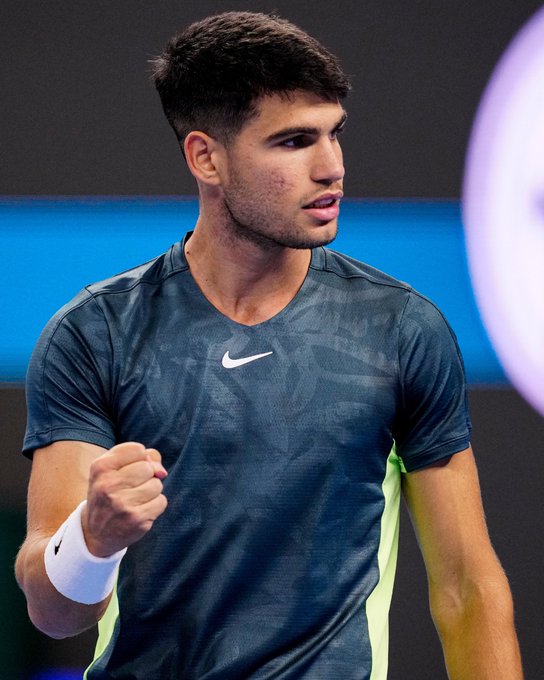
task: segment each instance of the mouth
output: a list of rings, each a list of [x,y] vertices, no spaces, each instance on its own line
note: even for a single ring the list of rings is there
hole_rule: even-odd
[[[303,209],[318,219],[325,221],[329,221],[336,218],[339,213],[339,204],[343,194],[339,192],[334,194],[330,193],[319,197],[307,205],[303,206]]]

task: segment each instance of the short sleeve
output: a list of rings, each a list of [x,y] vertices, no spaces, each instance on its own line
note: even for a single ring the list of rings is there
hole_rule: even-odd
[[[85,290],[70,303],[61,309],[49,322],[39,338],[30,361],[26,383],[27,411],[27,426],[22,451],[30,458],[35,449],[46,446],[58,440],[73,440],[84,441],[108,448],[115,444],[114,427],[110,409],[112,347],[108,328],[101,309],[90,293]]]
[[[468,411],[464,365],[455,335],[443,315],[429,300],[413,291],[409,295],[399,327],[399,374],[401,385],[401,402],[393,433],[397,452],[407,472],[416,470],[467,448],[469,444],[471,427]]]

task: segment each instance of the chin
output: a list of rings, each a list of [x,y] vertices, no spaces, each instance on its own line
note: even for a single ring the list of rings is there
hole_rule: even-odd
[[[273,233],[265,231],[257,230],[239,223],[234,223],[235,232],[239,238],[251,242],[265,250],[275,249],[279,246],[284,248],[301,249],[305,250],[326,245],[330,243],[336,238],[338,227],[337,221],[333,221],[320,225],[312,226],[311,228],[305,227],[294,228],[289,231],[283,231],[279,233]]]
[[[300,241],[304,244],[297,246],[300,248],[313,248],[327,245],[334,241],[337,235],[338,227],[337,222],[325,225],[314,230],[309,234],[301,235]]]

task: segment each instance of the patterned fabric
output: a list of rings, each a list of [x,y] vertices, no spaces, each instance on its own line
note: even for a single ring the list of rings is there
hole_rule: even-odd
[[[244,678],[379,680],[386,677],[387,617],[396,553],[396,529],[401,470],[412,471],[467,448],[469,437],[463,366],[453,333],[436,307],[406,285],[370,267],[325,248],[314,249],[306,281],[290,304],[269,321],[248,328],[227,318],[208,302],[192,279],[180,242],[154,261],[87,288],[53,317],[37,344],[28,373],[29,418],[24,447],[27,454],[58,439],[81,440],[108,448],[122,441],[137,441],[159,450],[169,474],[164,485],[169,507],[143,539],[129,548],[120,568],[117,592],[103,626],[97,657],[87,672],[87,680],[122,679],[237,680]]]

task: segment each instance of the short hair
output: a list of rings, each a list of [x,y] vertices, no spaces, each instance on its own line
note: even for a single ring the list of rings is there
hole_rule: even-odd
[[[193,23],[170,40],[162,53],[153,62],[154,68],[153,77],[167,118],[183,148],[184,139],[191,130],[200,130],[226,144],[233,138],[256,112],[258,100],[265,95],[279,94],[287,96],[297,90],[311,92],[328,101],[337,101],[345,98],[350,88],[350,83],[337,58],[315,39],[296,26],[278,16],[247,12],[227,12]]]

